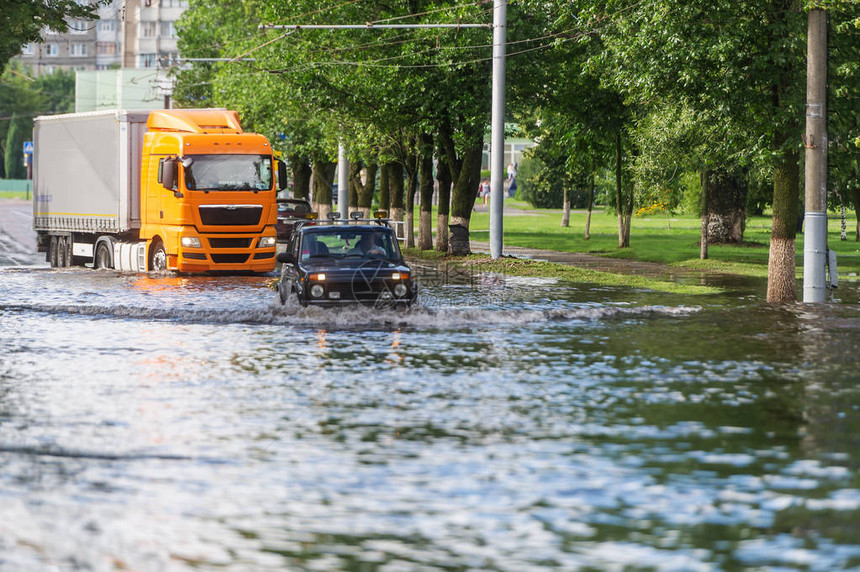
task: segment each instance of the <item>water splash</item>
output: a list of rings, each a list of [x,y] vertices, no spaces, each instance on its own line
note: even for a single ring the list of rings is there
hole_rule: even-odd
[[[504,310],[475,307],[465,308],[419,306],[408,310],[382,309],[357,305],[334,308],[304,307],[289,304],[282,306],[275,301],[267,306],[226,310],[215,308],[163,308],[121,305],[85,304],[0,304],[0,311],[74,315],[92,317],[197,323],[280,325],[352,329],[395,325],[399,327],[446,329],[460,329],[486,325],[520,325],[553,322],[619,320],[685,316],[701,311],[698,306],[591,306],[556,309],[518,309]]]

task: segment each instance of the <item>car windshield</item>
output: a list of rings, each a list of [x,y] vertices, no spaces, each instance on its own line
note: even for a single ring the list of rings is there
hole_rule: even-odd
[[[381,230],[360,230],[344,228],[321,231],[309,232],[303,236],[300,251],[300,259],[305,260],[312,258],[339,258],[399,260],[399,249],[390,229]]]
[[[214,154],[212,155],[191,155],[183,158],[186,188],[190,190],[224,191],[229,190],[269,190],[272,186],[272,161],[270,156],[262,155],[238,155]]]

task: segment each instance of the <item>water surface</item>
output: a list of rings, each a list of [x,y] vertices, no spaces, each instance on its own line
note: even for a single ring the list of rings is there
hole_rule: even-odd
[[[860,392],[857,387],[860,306],[845,302],[820,306],[769,307],[751,290],[732,290],[721,296],[688,298],[633,290],[511,278],[478,277],[459,284],[431,284],[423,290],[424,308],[411,313],[281,308],[264,278],[147,276],[81,269],[5,268],[0,277],[0,570],[507,570],[834,570],[860,567]],[[841,297],[857,300],[850,286]]]

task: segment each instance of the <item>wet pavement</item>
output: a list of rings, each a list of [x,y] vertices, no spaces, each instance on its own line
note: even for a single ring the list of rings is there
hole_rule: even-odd
[[[32,202],[20,199],[0,199],[0,266],[29,265],[37,265],[45,262],[44,255],[36,254],[36,234],[32,227]]]

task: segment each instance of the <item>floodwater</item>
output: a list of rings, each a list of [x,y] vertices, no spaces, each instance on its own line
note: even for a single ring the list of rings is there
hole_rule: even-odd
[[[860,568],[860,359],[860,311],[852,285],[841,295],[852,302],[775,308],[761,301],[762,284],[710,297],[671,296],[643,291],[501,277],[427,281],[422,295],[425,308],[409,313],[281,308],[265,278],[137,275],[91,269],[0,268],[0,571],[352,570],[356,571],[707,570],[835,570]]]

